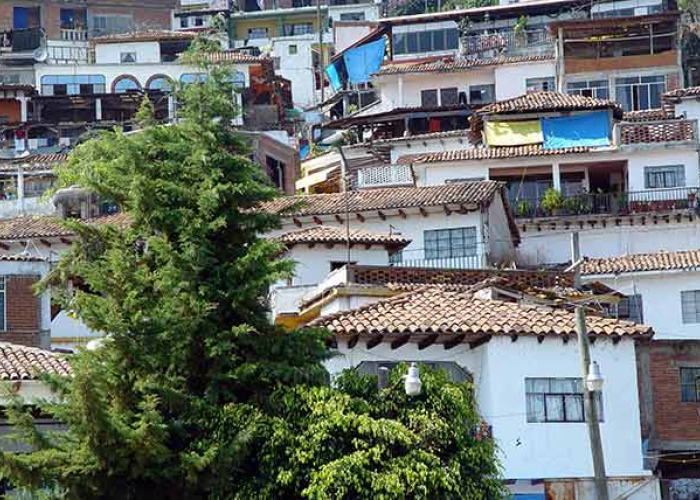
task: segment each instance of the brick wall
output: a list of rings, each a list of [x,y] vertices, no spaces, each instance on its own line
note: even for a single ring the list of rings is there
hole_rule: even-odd
[[[6,330],[0,333],[0,340],[20,344],[34,346],[40,346],[40,298],[34,294],[33,285],[38,282],[40,276],[7,276],[5,284],[6,296]]]
[[[652,439],[663,441],[678,441],[687,440],[700,441],[700,402],[681,402],[680,373],[680,367],[700,367],[700,341],[654,341],[650,343],[649,362],[649,374],[653,398],[653,422]]]
[[[351,266],[349,281],[358,284],[383,285],[389,283],[407,284],[438,283],[442,284],[473,285],[492,277],[501,276],[519,284],[539,287],[566,286],[573,286],[573,274],[561,272],[533,271],[523,270],[451,270],[420,268],[380,266]]]

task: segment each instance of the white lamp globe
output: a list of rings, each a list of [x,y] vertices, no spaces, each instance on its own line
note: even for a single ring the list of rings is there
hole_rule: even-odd
[[[586,384],[589,390],[593,392],[598,392],[602,391],[603,386],[604,382],[604,378],[601,374],[599,364],[595,361],[590,363],[587,377],[586,378]]]
[[[417,365],[414,361],[411,365],[408,370],[408,374],[405,378],[405,391],[407,396],[416,396],[421,393],[422,383],[419,377],[419,370]]]

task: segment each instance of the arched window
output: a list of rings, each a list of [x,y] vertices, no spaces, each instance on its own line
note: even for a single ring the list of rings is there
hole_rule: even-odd
[[[196,73],[192,74],[182,74],[180,78],[181,83],[186,84],[194,83],[197,82],[201,82],[205,80],[206,76],[207,75],[199,73]]]
[[[172,91],[173,86],[170,78],[164,75],[153,75],[148,81],[146,85],[146,89],[156,91],[168,92]]]
[[[245,74],[240,71],[236,71],[231,74],[231,80],[235,89],[241,89],[245,87]]]
[[[117,78],[112,85],[114,93],[124,93],[130,91],[140,90],[141,87],[138,81],[133,76],[125,75]]]

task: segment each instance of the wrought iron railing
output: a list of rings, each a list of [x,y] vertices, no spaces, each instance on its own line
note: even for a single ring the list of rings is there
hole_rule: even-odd
[[[13,52],[17,52],[32,51],[42,46],[42,44],[44,37],[44,30],[41,28],[30,28],[26,29],[11,30],[10,34],[11,40],[11,45]]]
[[[519,32],[507,31],[485,34],[466,35],[461,38],[461,47],[463,56],[479,58],[489,58],[499,56],[530,55],[550,55],[554,53],[554,37],[545,29]]]
[[[467,254],[473,251],[468,249],[449,251],[441,251],[426,249],[414,249],[410,250],[404,250],[393,254],[390,258],[390,266],[425,268],[452,269],[482,269],[486,267],[484,255],[478,254]]]
[[[700,188],[694,187],[658,189],[620,193],[589,193],[570,196],[563,196],[558,202],[543,204],[542,198],[536,199],[520,199],[511,201],[511,208],[517,218],[528,218],[589,215],[626,215],[684,210],[699,211],[698,196]]]

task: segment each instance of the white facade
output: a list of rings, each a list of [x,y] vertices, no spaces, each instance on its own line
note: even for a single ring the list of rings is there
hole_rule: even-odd
[[[362,342],[350,350],[342,340],[338,344],[339,355],[326,362],[327,369],[333,374],[358,365],[363,361],[453,361],[472,375],[479,409],[485,421],[492,426],[501,454],[505,477],[509,479],[570,478],[593,476],[586,424],[569,422],[551,423],[528,423],[525,388],[525,378],[548,378],[581,377],[576,342],[563,343],[560,339],[548,338],[541,343],[534,337],[521,336],[515,343],[508,337],[494,336],[488,343],[471,350],[467,344],[455,347],[452,353],[439,345],[420,350],[411,342],[393,351],[386,342],[368,351]],[[603,394],[603,420],[601,428],[607,473],[611,477],[648,476],[643,465],[634,341],[624,340],[616,345],[609,341],[597,341],[591,348],[592,358],[598,361],[606,378]]]
[[[494,70],[495,75],[496,93],[496,100],[503,100],[519,96],[527,93],[527,80],[533,78],[555,78],[556,74],[556,65],[553,60],[539,63],[525,63],[496,66]]]
[[[305,244],[297,244],[287,251],[286,257],[295,263],[295,272],[292,285],[297,286],[312,285],[320,283],[331,273],[333,264],[339,264],[348,262],[348,251],[346,246],[342,244],[336,244],[329,248],[321,244],[316,245],[312,248]],[[382,245],[372,245],[369,249],[362,245],[355,245],[350,248],[349,261],[365,265],[388,265],[389,259],[387,250]]]

